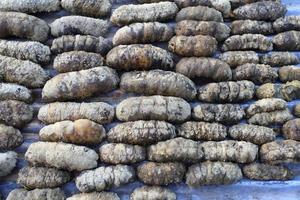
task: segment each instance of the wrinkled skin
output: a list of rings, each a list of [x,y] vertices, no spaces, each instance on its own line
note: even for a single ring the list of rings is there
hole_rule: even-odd
[[[76,187],[82,192],[100,191],[107,190],[114,187],[119,187],[122,185],[128,184],[129,183],[135,181],[135,171],[133,167],[125,165],[114,165],[116,166],[112,166],[100,167],[93,170],[88,170],[83,172],[77,177],[75,181],[76,183]]]
[[[11,83],[0,83],[0,101],[7,100],[14,100],[23,101],[27,103],[30,103],[32,100],[32,94],[30,90],[23,86]]]
[[[247,117],[250,117],[258,113],[269,112],[279,110],[283,110],[287,108],[287,102],[279,98],[265,98],[267,99],[262,99],[255,102],[248,107],[246,111],[247,115]]]
[[[228,64],[231,68],[235,68],[238,66],[248,63],[253,63],[258,64],[259,62],[259,58],[257,53],[253,51],[228,51],[226,52],[225,52],[220,55],[220,59]]]
[[[300,141],[300,119],[296,118],[298,119],[295,119],[288,121],[283,125],[282,129],[283,135],[285,139],[290,139]]]
[[[211,5],[210,0],[174,0],[174,1],[178,6],[178,7],[182,8],[192,6],[199,6],[197,5],[207,6]]]
[[[195,164],[189,167],[189,168],[186,175],[186,183],[191,187],[195,187],[205,185],[218,185],[231,184],[236,182],[242,179],[242,174],[241,170],[238,165],[233,163],[227,162],[213,162],[207,161],[199,164]]]
[[[20,170],[18,174],[18,178],[17,183],[28,189],[43,188],[53,188],[58,187],[70,181],[71,177],[69,173],[65,171],[59,170],[55,168],[35,167],[25,167]]]
[[[218,141],[220,142],[210,141],[201,143],[201,146],[203,150],[205,160],[216,161],[225,161],[241,163],[248,163],[252,162],[257,159],[258,150],[258,146],[252,143],[243,141],[227,140],[223,141]]]
[[[93,68],[101,66],[103,66],[104,62],[104,59],[100,54],[82,51],[69,51],[71,52],[67,52],[57,55],[54,60],[53,66],[58,72],[63,73],[67,72],[84,70]]]
[[[176,194],[170,190],[166,188],[155,186],[142,186],[144,187],[137,188],[134,190],[130,196],[130,200],[146,200],[144,199],[151,200],[176,200]]]
[[[282,32],[289,31],[293,30],[300,31],[300,16],[287,16],[277,19],[274,23],[273,21],[273,26],[276,32]]]
[[[98,144],[105,138],[106,134],[105,130],[103,126],[87,119],[81,119],[74,121],[65,121],[57,122],[53,124],[46,126],[41,129],[39,133],[39,137],[41,141],[58,142],[66,142],[76,144]]]
[[[176,18],[176,22],[179,22],[185,20],[207,21],[210,21],[223,22],[223,18],[222,13],[218,11],[215,9],[204,6],[198,6],[194,7],[187,7],[182,9],[177,13]]]
[[[235,124],[245,117],[245,113],[243,109],[237,104],[201,104],[194,107],[193,112],[192,114],[194,119],[200,121],[215,122],[219,122],[225,124]]]
[[[180,137],[172,139],[165,141],[159,142],[156,144],[149,146],[147,150],[148,154],[148,158],[150,161],[163,162],[178,162],[193,163],[197,162],[201,160],[203,156],[203,153],[201,148],[198,142]]]
[[[234,14],[237,19],[248,19],[255,20],[270,21],[274,21],[279,18],[285,15],[287,11],[286,7],[282,4],[279,2],[264,1],[262,2],[258,2],[242,6],[238,8],[233,11]]]
[[[294,108],[294,113],[296,117],[300,117],[300,104],[297,104]]]
[[[217,49],[217,45],[218,43],[216,39],[210,36],[206,35],[198,35],[194,36],[175,36],[169,41],[168,48],[170,51],[178,55],[188,57],[193,57],[191,56],[200,57],[208,57],[215,53]]]
[[[16,152],[10,151],[6,151],[8,152],[2,153],[0,151],[0,177],[6,176],[9,175],[16,166],[17,162],[17,156],[18,156]]]
[[[284,66],[279,69],[279,77],[282,82],[284,82],[296,80],[300,81],[300,68],[297,66]]]
[[[233,80],[238,80],[236,81],[243,80],[247,80],[251,81],[256,84],[261,84],[265,83],[274,82],[277,80],[278,76],[277,70],[268,65],[260,64],[256,64],[248,63],[237,67],[233,72]]]
[[[253,125],[249,124],[238,124],[240,125],[235,125],[229,128],[228,132],[230,136],[231,137],[236,140],[241,140],[246,141],[259,145],[273,141],[276,137],[276,133],[273,130],[273,129],[262,126]]]
[[[4,38],[15,37],[27,39],[35,41],[43,42],[47,40],[49,32],[49,28],[48,24],[44,21],[36,17],[22,13],[18,12],[1,12],[0,15],[0,23],[1,29],[0,34],[0,38]]]
[[[47,12],[51,12],[58,11],[61,9],[60,6],[60,0],[37,0],[39,1],[33,0],[21,0],[23,1],[17,0],[2,0],[0,3],[0,11],[11,11],[27,13],[32,13]]]
[[[224,51],[246,50],[250,50],[267,51],[272,51],[273,49],[273,45],[271,40],[265,36],[260,34],[244,34],[242,35],[236,35],[232,36],[225,40],[221,50]]]
[[[144,183],[148,185],[168,185],[174,183],[181,183],[185,175],[186,170],[185,166],[181,163],[173,162],[162,163],[150,162],[145,162],[137,167],[137,175],[140,180]]]
[[[107,103],[101,102],[82,103],[70,102],[57,102],[53,103],[47,104],[40,108],[38,115],[38,119],[44,123],[49,124],[61,121],[68,120],[74,121],[80,119],[88,119],[100,124],[104,124],[109,123],[113,120],[115,112],[113,107]]]
[[[120,199],[117,194],[118,193],[106,192],[94,192],[90,193],[84,193],[76,194],[66,199],[69,200],[120,200]]]
[[[63,191],[61,189],[57,188],[53,189],[46,188],[44,189],[36,189],[29,191],[28,191],[24,189],[14,189],[14,190],[10,192],[9,197],[8,195],[7,200],[21,200],[19,199],[26,200],[63,200],[65,199],[65,195]]]
[[[194,36],[195,35],[209,35],[213,37],[219,41],[223,41],[229,37],[231,29],[225,24],[220,22],[208,21],[185,20],[178,22],[176,25],[176,30],[175,28],[176,35]]]
[[[13,149],[19,146],[23,143],[23,137],[20,131],[11,126],[7,126],[3,124],[0,124],[0,150],[6,150]]]
[[[83,70],[76,72],[71,72],[60,74],[47,81],[43,89],[42,94],[42,99],[47,102],[71,100],[76,99],[84,99],[90,97],[96,93],[103,93],[111,91],[116,88],[120,80],[115,70],[108,67],[97,67],[91,69]]]
[[[99,150],[100,160],[105,163],[114,164],[132,164],[140,162],[145,160],[146,158],[146,150],[144,147],[136,145],[132,145],[120,143],[108,143],[110,144],[105,144],[101,146]]]
[[[271,65],[273,67],[278,67],[288,65],[298,64],[299,62],[298,56],[293,53],[289,52],[272,52],[268,54],[266,54],[260,57],[260,62],[263,64]]]
[[[19,128],[24,126],[33,119],[33,108],[29,105],[23,102],[14,100],[7,100],[5,101],[0,101],[0,123],[3,123],[7,125],[17,127]]]
[[[173,69],[175,64],[174,65],[173,57],[171,53],[161,48],[148,44],[144,45],[138,44],[134,44],[132,45],[120,45],[112,49],[107,55],[106,60],[106,64],[110,67],[117,69],[129,71],[136,70],[147,70],[159,68],[159,69],[168,70]]]
[[[237,21],[233,21],[231,25],[231,33],[235,35],[250,34],[256,34],[269,35],[274,33],[273,27],[271,22],[260,21],[252,20],[235,20]]]
[[[120,88],[126,91],[126,92],[130,92],[139,93],[147,95],[155,95],[174,96],[183,98],[189,100],[193,100],[196,96],[197,91],[194,83],[188,78],[178,73],[173,72],[169,71],[159,70],[152,70],[150,71],[137,71],[124,73],[121,78]]]
[[[199,122],[190,121],[183,124],[177,129],[178,131],[178,136],[180,136],[186,138],[196,140],[223,140],[226,138],[227,134],[227,130],[226,126],[223,125],[218,123],[200,122]]]
[[[36,63],[40,63],[45,64],[49,62],[50,60],[51,52],[49,47],[41,43],[32,41],[24,41],[4,40],[0,40],[0,54],[4,56],[7,56],[16,58],[22,60],[29,60]]]
[[[269,164],[289,163],[298,163],[300,160],[299,153],[300,147],[300,143],[296,141],[292,140],[284,140],[282,141],[276,141],[265,144],[261,146],[260,153],[260,158],[262,162],[271,163]]]
[[[258,113],[254,115],[248,119],[248,123],[253,124],[264,126],[279,125],[281,125],[290,120],[294,117],[288,109],[283,109],[285,110],[277,110],[275,111]]]
[[[58,38],[54,39],[52,43],[51,50],[54,54],[59,54],[64,52],[75,51],[84,51],[98,53],[102,55],[106,55],[108,51],[112,48],[112,42],[108,39],[101,37],[96,37],[88,35],[65,35]]]
[[[109,22],[105,20],[98,19],[80,16],[65,16],[60,18],[59,18],[54,21],[50,24],[51,32],[52,36],[57,37],[59,37],[65,35],[74,35],[78,34],[85,35],[89,35],[97,37],[102,36],[106,36],[104,35],[108,32],[109,26]]]
[[[273,39],[274,49],[282,51],[295,51],[300,50],[300,43],[298,42],[300,39],[300,31],[289,31],[281,33],[280,33],[273,37]]]
[[[159,120],[171,122],[176,123],[180,123],[185,121],[190,118],[191,114],[191,109],[189,104],[184,100],[180,98],[176,97],[168,97],[156,95],[157,96],[149,96],[135,97],[127,98],[117,105],[116,112],[117,119],[121,121],[125,121],[148,120]]]
[[[77,146],[72,144],[49,142],[37,142],[31,144],[27,150],[25,154],[25,159],[32,165],[37,166],[41,166],[54,167],[60,169],[64,169],[70,171],[77,170],[75,171],[80,171],[97,167],[97,163],[98,157],[97,153],[93,150],[83,146]]]
[[[74,14],[93,17],[97,18],[106,16],[110,13],[112,5],[110,0],[61,0],[61,5],[64,9],[73,14]]]
[[[119,26],[126,25],[136,22],[143,22],[166,21],[174,18],[177,12],[178,12],[178,8],[176,4],[173,2],[160,2],[158,3],[145,4],[135,5],[136,4],[123,5],[117,8],[112,14],[110,19],[112,23],[113,23]]]
[[[254,95],[255,86],[252,82],[248,81],[238,81],[236,82],[230,81],[226,82],[212,83],[210,83],[200,87],[198,91],[198,99],[205,102],[216,103],[222,103],[229,102],[227,103],[239,102],[243,102],[252,99]]]
[[[141,44],[157,42],[165,42],[169,41],[174,34],[174,32],[173,28],[166,24],[157,22],[150,22],[146,23],[136,23],[125,26],[119,29],[118,30],[115,34],[113,38],[113,45],[116,46],[118,45]]]
[[[232,76],[232,72],[229,65],[222,61],[218,59],[212,58],[202,58],[192,57],[190,58],[183,58],[177,63],[176,68],[176,72],[180,73],[192,79],[199,78],[206,78],[211,79],[217,82],[231,80]]]
[[[145,121],[139,120],[140,121],[127,122],[119,124],[114,127],[110,129],[107,135],[107,139],[109,142],[124,143],[136,145],[140,145],[145,146],[176,137],[176,133],[175,126],[169,123],[162,121],[155,121],[153,120],[149,121]]]

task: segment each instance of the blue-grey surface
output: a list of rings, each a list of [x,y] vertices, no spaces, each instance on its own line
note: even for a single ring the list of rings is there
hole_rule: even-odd
[[[271,181],[267,182],[257,181],[243,180],[235,184],[227,186],[208,186],[191,189],[184,184],[168,186],[170,189],[176,192],[178,200],[275,200],[300,200],[300,164],[288,165],[296,175],[295,179],[288,181]],[[0,179],[0,192],[6,197],[10,191],[21,186],[15,184],[16,175],[19,169],[26,165],[26,161],[22,157],[29,145],[38,140],[37,133],[42,126],[36,119],[21,131],[27,136],[25,142],[16,150],[20,155],[17,166],[12,176],[7,177],[3,180]],[[143,184],[136,182],[114,190],[112,190],[118,193],[122,200],[127,200],[133,189]],[[287,15],[300,15],[300,0],[281,0],[286,5],[288,10]],[[125,95],[118,91],[111,94],[101,96],[92,100],[108,101],[113,104],[116,104],[120,100],[119,96]],[[78,192],[73,182],[72,182],[65,185],[63,188],[67,196],[71,195]],[[40,90],[36,90],[37,99],[38,99],[34,106],[37,111],[40,106]],[[292,109],[295,104],[300,103],[300,99],[289,103],[289,108]],[[120,3],[129,2],[126,0],[119,0]],[[296,52],[299,58],[300,58],[300,52]],[[64,15],[57,12],[57,16]],[[244,104],[245,108],[249,104]],[[115,32],[114,28],[111,32]],[[51,14],[47,14],[46,16]]]

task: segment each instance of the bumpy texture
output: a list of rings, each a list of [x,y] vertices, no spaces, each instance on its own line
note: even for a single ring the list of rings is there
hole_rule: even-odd
[[[190,58],[183,58],[177,63],[176,68],[176,72],[180,73],[192,79],[197,78],[206,78],[211,79],[218,82],[221,81],[226,81],[231,80],[232,76],[232,72],[230,66],[226,63],[218,59],[212,58],[200,58],[192,57]]]
[[[255,102],[248,107],[246,111],[247,116],[250,117],[258,113],[275,111],[278,110],[283,110],[287,108],[287,102],[281,99],[277,98],[265,98],[267,99],[262,99]]]
[[[88,17],[78,16],[65,16],[58,19],[57,19],[50,24],[51,32],[52,36],[57,37],[59,37],[65,35],[74,35],[78,34],[85,35],[91,35],[96,37],[103,36],[108,32],[109,24],[109,22],[105,20],[97,19]]]
[[[277,70],[268,65],[248,63],[237,67],[233,72],[233,80],[249,80],[256,84],[261,84],[265,83],[274,82],[277,80],[278,76]]]
[[[42,93],[42,99],[46,101],[60,101],[76,99],[84,99],[90,97],[96,93],[103,93],[111,91],[117,87],[120,80],[115,70],[107,67],[98,67],[90,69],[83,70],[76,72],[70,72],[57,75],[45,83]]]
[[[178,123],[183,122],[190,118],[191,114],[191,109],[189,104],[184,100],[180,98],[176,97],[168,97],[156,95],[156,96],[131,97],[124,100],[118,104],[116,110],[116,114],[117,118],[121,121],[125,121],[148,120],[159,120],[173,122]]]
[[[13,169],[15,168],[17,161],[17,153],[16,153],[12,151],[7,151],[9,152],[1,153],[0,154],[0,177],[2,177],[10,174]]]
[[[199,164],[195,164],[189,167],[189,168],[186,175],[186,183],[191,187],[195,187],[205,185],[216,185],[231,184],[236,182],[242,179],[243,175],[241,170],[238,165],[233,163],[227,162],[213,162],[207,161]]]
[[[183,124],[177,129],[178,131],[178,135],[185,138],[196,140],[223,140],[226,138],[227,134],[227,130],[226,126],[223,125],[218,123],[198,122],[197,122],[190,121]]]
[[[300,81],[300,68],[297,66],[284,66],[279,69],[279,77],[282,82],[284,82],[296,80]]]
[[[3,124],[0,124],[0,150],[6,150],[13,149],[19,146],[23,143],[23,137],[20,131],[11,126],[7,126]]]
[[[178,8],[176,4],[173,2],[161,2],[157,3],[145,4],[137,5],[131,4],[127,5],[123,5],[117,8],[112,14],[110,20],[115,24],[119,26],[130,24],[136,22],[145,22],[162,21],[166,21],[174,18],[177,12],[178,12]]]
[[[126,92],[130,92],[139,93],[147,95],[155,95],[174,96],[183,98],[189,100],[193,100],[196,96],[197,92],[195,84],[188,78],[178,73],[173,72],[169,71],[159,70],[152,70],[150,71],[137,71],[124,73],[121,78],[120,88],[126,91]]]
[[[265,162],[273,164],[283,163],[298,162],[300,161],[300,156],[299,158],[300,152],[300,142],[299,142],[292,140],[285,140],[281,141],[276,141],[265,144],[261,146],[260,151],[260,158],[262,162]]]
[[[120,200],[120,199],[116,193],[108,192],[94,192],[90,193],[84,193],[76,194],[66,199],[69,200]]]
[[[273,50],[273,45],[271,40],[265,36],[260,34],[244,34],[242,35],[236,35],[232,36],[225,40],[225,41],[222,47],[222,51],[226,51],[245,50],[254,50],[265,51],[269,51]]]
[[[211,6],[222,13],[223,16],[227,18],[231,16],[231,5],[230,0],[210,0]]]
[[[61,3],[61,5],[64,9],[73,14],[88,16],[97,18],[106,16],[107,15],[110,13],[112,5],[110,0],[62,0]]]
[[[196,0],[198,1],[192,0],[174,0],[174,1],[178,6],[178,7],[182,8],[192,6],[199,6],[197,5],[207,6],[211,5],[210,0]]]
[[[206,57],[210,56],[215,53],[217,49],[217,45],[218,43],[216,39],[210,36],[206,35],[197,35],[195,36],[175,36],[169,41],[168,48],[171,52],[175,53],[181,56],[189,57],[193,56],[198,57]]]
[[[133,167],[125,165],[117,165],[115,166],[99,167],[94,170],[90,170],[82,172],[76,179],[75,181],[76,183],[76,187],[82,192],[101,191],[127,184],[134,181],[135,179],[135,171]]]
[[[134,190],[130,196],[130,200],[146,200],[144,199],[151,200],[176,200],[176,194],[174,193],[170,190],[166,188],[155,186],[142,186],[144,187],[137,188]]]
[[[128,71],[135,70],[148,70],[156,68],[160,68],[166,70],[174,68],[174,62],[171,54],[167,51],[161,48],[150,45],[132,44],[134,45],[120,45],[112,49],[107,55],[106,60],[106,64],[112,68],[124,70]]]
[[[260,57],[260,61],[263,65],[264,64],[270,65],[274,67],[278,67],[288,65],[298,64],[299,62],[298,56],[293,53],[289,52],[272,52],[268,54],[266,54]]]
[[[175,126],[169,123],[162,121],[153,121],[155,120],[148,121],[144,121],[140,120],[138,121],[121,123],[110,129],[107,135],[108,142],[124,143],[136,145],[142,145],[144,146],[157,143],[159,141],[170,139],[176,137],[176,133]]]
[[[38,119],[44,123],[49,124],[65,120],[69,120],[74,121],[80,119],[88,119],[101,124],[109,123],[113,120],[114,116],[114,108],[110,105],[106,103],[100,102],[83,103],[67,102],[55,102],[57,103],[52,103],[42,106],[39,111],[38,115]]]
[[[223,18],[222,13],[218,11],[215,9],[204,6],[197,6],[193,7],[187,7],[182,9],[177,13],[176,18],[176,22],[182,21],[185,20],[207,21],[210,21],[223,22]]]
[[[174,162],[161,163],[151,162],[146,162],[138,166],[137,171],[137,175],[140,180],[144,183],[148,185],[168,185],[174,183],[181,183],[185,175],[186,169],[184,165],[185,164]]]
[[[289,139],[300,141],[300,119],[294,119],[292,120],[291,120],[287,122],[283,125],[282,130],[284,138]]]
[[[26,200],[65,200],[65,196],[64,192],[60,189],[58,188],[54,188],[56,189],[36,189],[29,191],[28,191],[24,189],[14,189],[14,190],[10,192],[9,197],[8,195],[7,200],[21,200],[19,199]]]
[[[52,12],[60,10],[60,0],[21,0],[23,1],[17,0],[2,0],[0,3],[0,11],[13,11],[27,13],[49,12]]]
[[[49,62],[50,60],[51,52],[49,47],[38,42],[30,41],[22,41],[0,40],[0,54],[4,56],[7,56],[16,58],[22,60],[29,60],[36,63],[40,63],[44,64]]]
[[[282,110],[278,110],[269,112],[264,112],[253,115],[252,117],[248,119],[248,123],[253,124],[261,125],[264,126],[277,125],[281,125],[290,120],[294,117],[293,116],[289,110],[290,109],[286,109]]]
[[[273,26],[277,33],[278,32],[283,32],[293,30],[300,31],[300,16],[286,16],[281,18],[280,18],[276,20],[273,24]]]
[[[236,8],[244,5],[253,3],[263,1],[268,1],[281,2],[281,0],[229,0],[233,8]]]
[[[273,34],[274,32],[271,22],[258,21],[252,20],[235,20],[237,21],[233,21],[231,25],[231,33],[235,35],[248,34],[261,34],[266,35]]]
[[[248,163],[252,162],[257,159],[258,150],[258,146],[249,142],[241,141],[230,140],[227,140],[218,142],[210,141],[201,143],[201,146],[203,150],[204,154],[205,160],[216,161],[225,161],[241,163]]]
[[[23,101],[29,103],[32,101],[32,94],[30,90],[23,86],[15,84],[9,83],[0,83],[0,101],[7,100],[16,100]]]
[[[108,143],[110,144],[105,144],[101,146],[99,150],[100,160],[105,163],[114,164],[131,164],[135,163],[140,162],[146,159],[146,150],[144,147],[136,145],[132,145],[120,143]]]
[[[279,2],[264,1],[262,2],[258,2],[246,5],[245,5],[234,10],[233,12],[236,18],[241,19],[261,20],[264,21],[273,21],[280,17],[284,16],[287,11],[286,7],[282,4]]]
[[[101,37],[96,37],[88,35],[65,35],[58,38],[54,39],[52,43],[51,50],[53,53],[58,54],[65,52],[72,51],[83,51],[99,53],[102,55],[104,55],[110,50],[112,46],[112,42],[108,39],[106,39],[100,36]]]
[[[262,126],[253,125],[249,124],[238,124],[240,125],[235,125],[229,128],[228,132],[230,136],[231,137],[236,140],[241,140],[246,141],[259,145],[270,142],[274,140],[275,140],[276,136],[275,131],[274,133],[273,129]]]
[[[293,178],[294,177],[292,171],[291,172],[288,168],[281,166],[270,165],[266,164],[254,163],[252,164],[250,164],[243,167],[243,172],[246,177],[250,179],[258,180],[262,180],[266,181],[271,180],[288,180]]]
[[[297,104],[294,108],[294,113],[296,117],[300,117],[300,104]]]
[[[15,12],[1,12],[0,15],[0,23],[1,27],[0,38],[5,38],[15,36],[15,37],[24,38],[36,41],[43,42],[47,40],[48,38],[49,28],[48,24],[44,21],[34,16],[28,15],[23,13]]]
[[[211,21],[204,21],[188,20],[184,20],[179,22],[176,24],[176,30],[175,28],[176,35],[183,35],[187,36],[198,35],[209,35],[213,37],[219,41],[223,41],[229,37],[231,29],[225,24],[223,23]]]
[[[14,100],[7,100],[5,101],[0,101],[0,123],[3,123],[10,126],[18,127],[22,127],[32,120],[33,116],[33,108],[29,105],[23,102]]]
[[[279,98],[283,99],[287,101],[292,101],[292,100],[300,98],[300,81],[296,80],[283,84],[279,84],[267,83],[263,85],[260,86],[256,91],[256,95],[259,99],[268,98]]]
[[[125,26],[119,29],[118,30],[113,37],[113,45],[115,46],[120,45],[139,44],[158,42],[164,42],[169,41],[172,36],[174,35],[174,31],[172,27],[168,26],[167,24],[156,22],[150,22],[146,23],[136,23]]]
[[[45,166],[54,167],[60,169],[65,169],[71,171],[75,170],[80,171],[97,167],[97,163],[98,157],[97,153],[93,150],[83,146],[78,146],[71,144],[60,143],[50,142],[37,142],[30,145],[25,154],[25,158],[31,165],[38,166]]]
[[[259,57],[257,53],[253,51],[228,51],[226,52],[225,52],[220,55],[220,59],[225,62],[233,68],[235,68],[238,66],[248,63],[259,63]]]
[[[237,104],[201,104],[194,107],[192,115],[195,120],[211,122],[218,122],[226,124],[233,124],[237,123],[242,119],[244,118],[245,114],[244,110]]]
[[[238,81],[236,82],[230,81],[226,82],[212,83],[209,83],[206,85],[200,87],[198,93],[198,99],[205,102],[216,103],[229,102],[227,103],[237,102],[241,102],[245,101],[250,100],[253,98],[255,90],[255,86],[252,82],[248,81]]]
[[[71,52],[67,52],[57,55],[54,60],[53,67],[55,69],[59,72],[62,73],[74,71],[84,70],[101,66],[103,66],[104,60],[104,59],[100,54],[82,51],[69,51]]]
[[[44,127],[40,130],[39,135],[40,140],[44,141],[57,142],[65,142],[77,144],[98,144],[105,138],[106,134],[105,130],[103,126],[87,119],[80,119],[73,122],[74,121],[65,121],[57,122],[54,124],[49,125]]]
[[[49,76],[47,72],[39,65],[30,61],[26,61],[20,60],[10,57],[0,55],[0,80],[7,82],[16,83],[32,88],[37,88],[42,87],[49,78]]]
[[[282,51],[295,51],[300,50],[300,43],[298,42],[300,39],[300,31],[289,31],[281,33],[280,33],[275,36],[274,36],[272,40],[274,45],[274,49]]]
[[[59,170],[55,168],[35,167],[25,167],[20,170],[18,174],[18,178],[17,183],[28,189],[43,188],[53,188],[58,187],[68,182],[71,178],[69,172]]]

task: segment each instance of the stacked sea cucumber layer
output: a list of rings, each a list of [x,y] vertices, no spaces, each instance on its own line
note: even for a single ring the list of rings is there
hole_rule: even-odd
[[[23,144],[23,136],[19,130],[35,118],[32,103],[37,101],[30,90],[42,87],[42,103],[36,116],[43,126],[39,131],[39,141],[31,144],[24,155],[28,164],[18,172],[17,183],[25,189],[14,189],[6,199],[73,200],[119,200],[118,195],[109,190],[138,180],[146,185],[132,191],[131,200],[141,200],[176,199],[176,194],[164,186],[184,182],[190,187],[209,185],[232,184],[244,178],[259,180],[287,180],[293,178],[293,172],[283,164],[300,162],[300,118],[300,104],[291,110],[287,103],[300,98],[300,68],[296,66],[300,61],[292,51],[300,50],[300,16],[285,16],[287,8],[278,1],[248,0],[177,0],[173,1],[139,0],[134,4],[122,5],[113,10],[111,0],[1,0],[0,5],[0,124],[0,176],[7,176],[17,164],[17,154],[11,150]],[[33,15],[46,12],[57,12],[63,9],[70,14],[56,19],[49,24]],[[67,198],[61,187],[73,180],[80,193]],[[108,38],[111,26],[118,27],[112,38]],[[99,96],[106,97],[107,101],[99,101]],[[107,99],[115,99],[116,105]],[[43,69],[47,65],[53,69]]]

